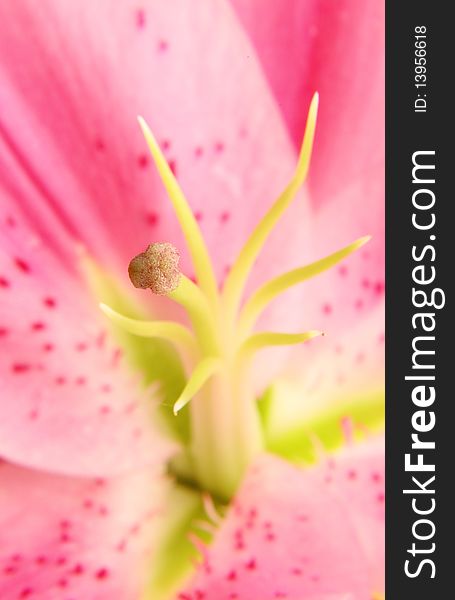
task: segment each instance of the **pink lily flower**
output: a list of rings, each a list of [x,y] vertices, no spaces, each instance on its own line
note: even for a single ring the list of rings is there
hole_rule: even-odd
[[[0,342],[2,346],[0,365],[0,598],[7,600],[156,600],[172,598],[183,600],[370,600],[384,593],[383,350],[383,275],[382,4],[356,1],[294,0],[263,4],[255,0],[79,2],[17,0],[0,2]],[[140,258],[132,278],[157,286],[158,294],[132,288],[127,271],[130,260],[155,242],[165,242],[163,254]],[[291,352],[280,347],[312,340]],[[315,90],[322,92],[316,133],[317,100]],[[181,252],[177,273],[175,255],[170,242]]]

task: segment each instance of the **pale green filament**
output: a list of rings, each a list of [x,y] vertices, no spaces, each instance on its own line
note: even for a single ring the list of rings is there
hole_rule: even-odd
[[[286,209],[291,203],[305,179],[308,172],[312,150],[315,131],[318,105],[318,94],[316,93],[313,98],[309,109],[305,133],[296,170],[292,179],[284,191],[259,223],[243,247],[237,259],[233,265],[227,277],[223,293],[226,308],[228,312],[228,318],[233,319],[239,305],[246,281],[250,273],[256,259],[269,235]]]
[[[309,330],[311,331],[294,334],[270,332],[263,332],[255,334],[248,338],[241,346],[239,350],[239,357],[243,360],[251,356],[256,352],[264,348],[275,346],[293,345],[306,342],[313,338],[314,338],[324,334],[317,330]]]
[[[130,318],[122,315],[105,304],[100,303],[100,307],[104,314],[124,330],[135,335],[142,337],[153,337],[165,339],[175,345],[179,351],[184,355],[186,351],[192,356],[197,355],[197,346],[195,338],[191,331],[187,328],[180,324],[172,321],[147,321]]]
[[[239,329],[242,331],[249,331],[254,325],[257,319],[266,306],[280,294],[293,286],[309,279],[331,268],[370,240],[370,236],[366,236],[357,240],[353,243],[340,250],[306,266],[295,269],[281,275],[269,281],[259,288],[247,301],[241,312],[239,320]]]
[[[168,293],[168,297],[176,302],[185,308],[191,320],[196,335],[201,348],[205,354],[219,354],[219,350],[220,343],[217,335],[214,311],[211,308],[206,298],[202,293],[199,287],[182,274],[179,285],[174,291]]]
[[[144,119],[139,116],[138,120],[159,174],[166,189],[186,240],[193,262],[199,284],[211,301],[215,302],[218,296],[217,285],[211,260],[197,222],[179,185],[175,178],[152,133]]]
[[[194,369],[184,389],[177,400],[174,405],[173,411],[175,415],[194,397],[213,374],[223,365],[221,359],[209,357],[202,360]]]

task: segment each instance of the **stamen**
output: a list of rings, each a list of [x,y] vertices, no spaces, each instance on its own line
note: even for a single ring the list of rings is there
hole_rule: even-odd
[[[263,309],[274,299],[289,288],[313,277],[331,268],[370,240],[372,236],[366,236],[359,239],[342,249],[324,258],[305,266],[292,270],[273,279],[261,286],[247,301],[241,312],[239,323],[239,328],[243,331],[247,331],[252,328]]]
[[[180,281],[181,275],[178,265],[179,261],[179,254],[176,248],[170,243],[155,243],[148,246],[146,250],[135,257],[129,262],[128,273],[131,281],[136,288],[151,289],[154,294],[161,295],[167,295],[178,287]]]
[[[196,341],[192,333],[189,329],[178,323],[171,321],[146,321],[134,319],[124,316],[105,304],[100,303],[100,307],[104,314],[124,330],[135,335],[142,337],[155,337],[165,339],[175,344],[180,351],[184,350],[193,355],[197,355],[197,346]]]
[[[145,120],[139,116],[138,120],[159,174],[166,189],[186,240],[193,262],[199,284],[212,302],[216,303],[218,298],[218,291],[212,263],[199,227],[195,218],[182,191]]]
[[[236,313],[248,277],[256,259],[269,235],[279,219],[294,198],[305,179],[308,172],[312,150],[315,131],[318,105],[318,93],[313,96],[309,109],[305,132],[296,171],[291,181],[281,195],[260,222],[247,241],[230,271],[226,280],[223,293],[229,317],[232,321]]]
[[[302,343],[319,336],[324,335],[323,332],[316,330],[312,330],[303,333],[291,334],[286,333],[264,332],[258,333],[251,336],[243,343],[239,351],[239,356],[242,360],[250,356],[261,349],[272,346],[291,345]]]
[[[175,403],[173,409],[175,415],[192,399],[208,380],[221,366],[221,359],[210,357],[202,360],[199,363],[195,368],[184,389]]]
[[[218,342],[216,338],[213,317],[214,313],[200,288],[180,272],[178,266],[179,254],[176,248],[170,243],[155,243],[148,246],[147,250],[133,258],[129,265],[128,272],[133,285],[138,288],[149,289],[154,293],[167,296],[185,308],[190,318],[201,347],[209,354],[218,352]],[[149,327],[148,331],[156,330],[156,324],[153,329]],[[123,325],[127,325],[127,321],[123,321]]]

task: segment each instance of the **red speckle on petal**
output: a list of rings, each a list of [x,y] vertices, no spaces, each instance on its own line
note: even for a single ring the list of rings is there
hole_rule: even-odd
[[[17,568],[13,566],[9,565],[11,566],[8,566],[3,569],[3,573],[6,575],[11,575],[17,572]]]
[[[140,30],[145,28],[146,22],[146,14],[144,10],[139,8],[136,12],[135,17],[136,28]]]
[[[8,288],[10,285],[9,281],[5,278],[4,277],[0,277],[0,287],[4,288]]]
[[[245,568],[248,570],[255,570],[257,566],[256,561],[254,558],[252,558],[245,564]]]
[[[223,211],[220,215],[220,222],[223,224],[227,223],[229,221],[230,217],[230,213],[227,211]]]
[[[44,305],[48,308],[55,308],[57,303],[55,299],[51,297],[47,297],[43,299],[43,301]]]
[[[201,222],[203,219],[203,213],[200,211],[196,211],[194,215],[197,222]]]
[[[54,345],[51,343],[47,343],[43,345],[42,349],[46,352],[50,352],[54,350]]]
[[[95,149],[99,152],[103,152],[105,149],[105,145],[104,141],[100,138],[96,138],[94,143]]]
[[[194,150],[194,154],[196,158],[200,158],[203,155],[204,151],[202,147],[201,146],[197,146]]]
[[[171,159],[170,161],[169,159],[169,166],[174,176],[177,176],[177,164],[175,159]]]
[[[219,141],[215,143],[214,148],[214,149],[217,154],[220,154],[224,151],[225,147],[223,143]]]
[[[79,575],[83,574],[85,569],[84,569],[83,565],[79,564],[76,564],[74,568],[72,569],[71,573],[75,575]]]
[[[30,273],[31,270],[29,265],[27,262],[20,258],[15,258],[14,261],[18,269],[24,273]]]
[[[137,163],[139,168],[144,169],[148,166],[149,162],[149,159],[147,155],[145,154],[140,154],[137,159]]]
[[[6,336],[9,332],[5,327],[0,327],[0,337]]]
[[[171,145],[170,141],[166,139],[161,142],[161,146],[162,150],[166,152],[167,151],[170,149]]]
[[[331,314],[333,310],[332,306],[328,303],[325,303],[322,307],[322,312],[327,315]]]
[[[30,411],[28,416],[29,418],[29,420],[34,421],[38,418],[39,414],[39,412],[35,409]]]
[[[374,290],[375,294],[380,295],[384,292],[385,287],[383,282],[376,282],[376,284],[374,286]]]
[[[340,266],[338,271],[340,275],[340,276],[345,277],[347,275],[348,271],[347,267],[345,265],[341,265],[343,266]]]
[[[45,329],[45,324],[42,322],[34,322],[33,324],[32,322],[31,329],[34,331],[41,331]]]
[[[104,580],[109,576],[109,572],[107,568],[102,568],[97,571],[96,571],[95,575],[96,579],[100,580]]]
[[[25,363],[14,363],[11,368],[12,368],[13,373],[18,374],[22,374],[28,372],[31,368],[29,364]]]
[[[163,53],[167,51],[169,47],[169,42],[163,39],[161,40],[159,40],[157,48],[159,53]]]
[[[364,304],[363,300],[361,299],[357,299],[355,303],[355,306],[356,310],[361,310],[363,308]]]
[[[159,220],[159,218],[158,214],[154,212],[151,212],[146,214],[146,223],[152,226],[156,226]]]

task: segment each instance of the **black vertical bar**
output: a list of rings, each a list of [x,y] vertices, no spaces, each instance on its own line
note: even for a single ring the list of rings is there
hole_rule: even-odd
[[[450,15],[451,3],[416,0],[386,0],[386,206],[387,212],[386,245],[387,294],[386,299],[387,367],[386,384],[387,445],[386,458],[387,479],[386,532],[386,600],[425,600],[455,598],[453,579],[455,572],[455,423],[453,407],[455,403],[455,365],[453,303],[453,280],[455,276],[455,167],[454,124],[455,104],[452,95],[455,67],[455,25]],[[434,304],[441,304],[445,294],[445,307],[426,306],[419,308],[413,303],[412,288],[426,292],[430,304],[432,291],[439,288]],[[405,455],[414,466],[420,458],[425,465],[434,465],[435,471],[405,471]],[[428,368],[413,368],[413,339],[418,348],[436,352],[414,357],[418,364],[425,364]],[[412,449],[413,433],[422,441],[435,442],[435,448]],[[413,183],[413,155],[417,152],[428,152],[414,156],[416,161],[436,168],[416,170]],[[413,206],[413,194],[418,190],[415,203],[430,205],[434,194],[434,206],[424,209]],[[426,227],[435,218],[434,228],[420,229],[411,221],[414,213],[417,224]],[[403,493],[403,490],[420,490],[413,476],[424,486],[420,493]],[[430,283],[416,283],[415,278],[429,280],[433,273],[434,266],[435,280]],[[428,339],[415,341],[418,336],[433,336],[435,341]],[[435,399],[431,404],[430,387],[434,387]],[[407,377],[435,377],[431,379],[404,379]],[[414,302],[423,303],[423,295],[419,294]],[[434,331],[424,331],[423,321],[429,330],[434,324]],[[425,318],[414,316],[420,313],[432,315]],[[434,510],[425,515],[416,511],[429,511],[434,505]],[[422,386],[420,397],[414,389]]]

